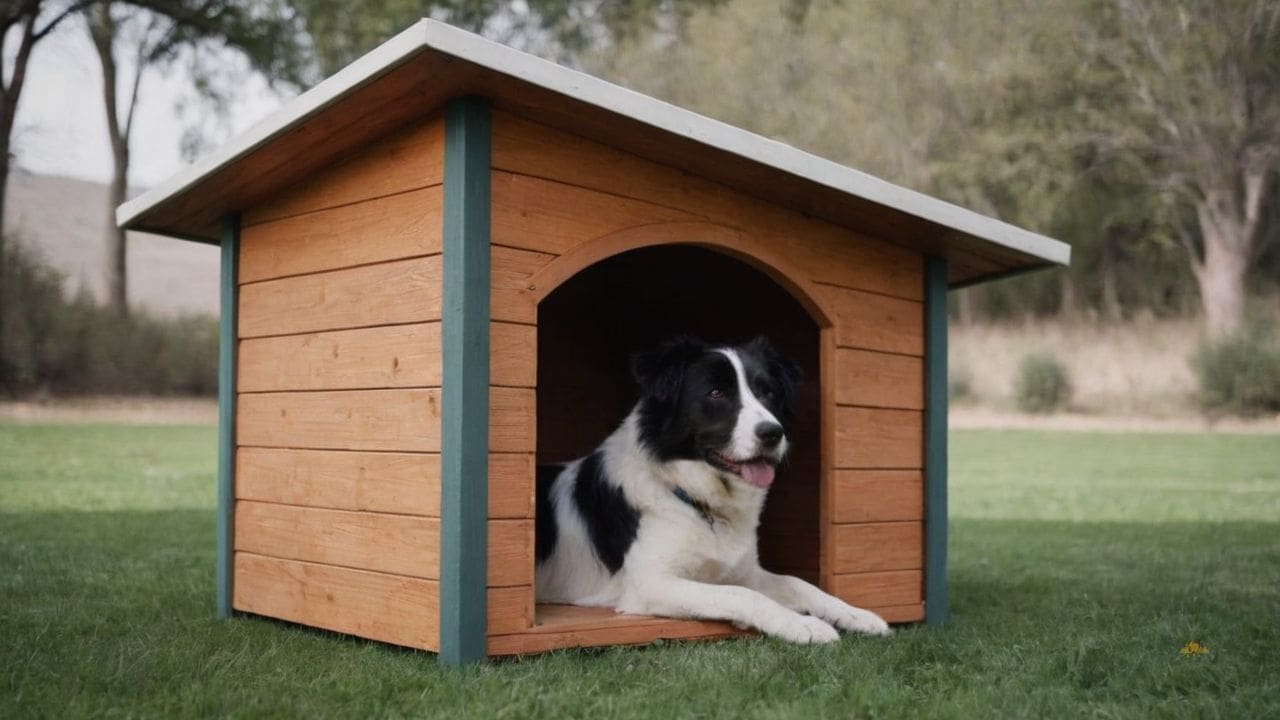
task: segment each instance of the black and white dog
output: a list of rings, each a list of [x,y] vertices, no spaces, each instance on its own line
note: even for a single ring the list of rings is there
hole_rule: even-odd
[[[789,445],[783,424],[789,416],[801,370],[762,337],[742,346],[718,349],[693,339],[678,339],[634,358],[633,369],[642,397],[618,429],[590,455],[565,465],[539,467],[537,480],[536,595],[539,601],[616,608],[619,612],[728,621],[801,644],[837,641],[837,629],[876,635],[889,634],[888,625],[876,614],[850,605],[797,578],[770,573],[759,566],[756,533],[766,495]]]

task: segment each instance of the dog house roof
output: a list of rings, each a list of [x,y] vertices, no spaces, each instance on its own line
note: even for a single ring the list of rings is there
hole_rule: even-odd
[[[148,192],[118,207],[117,222],[125,228],[217,243],[222,216],[248,208],[365,143],[461,95],[489,97],[493,105],[661,163],[676,166],[751,195],[949,259],[951,286],[956,287],[1021,271],[1069,263],[1069,245],[879,179],[778,142],[495,43],[442,23],[424,19],[290,102],[246,132]]]

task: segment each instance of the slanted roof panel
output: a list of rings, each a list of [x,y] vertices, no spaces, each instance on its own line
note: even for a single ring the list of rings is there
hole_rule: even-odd
[[[676,166],[751,195],[950,259],[952,285],[966,284],[1013,272],[1068,263],[1070,248],[1063,243],[904,188],[780,143],[489,41],[438,22],[423,20],[289,103],[245,133],[151,191],[119,207],[116,219],[124,227],[216,243],[221,216],[244,210],[392,129],[439,110],[448,99],[469,94],[488,96],[494,105],[658,162]]]

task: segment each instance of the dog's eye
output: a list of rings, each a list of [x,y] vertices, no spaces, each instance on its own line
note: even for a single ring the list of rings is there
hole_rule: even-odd
[[[719,399],[723,398],[724,394],[722,390],[718,388],[715,388],[708,392],[707,397],[713,399]]]

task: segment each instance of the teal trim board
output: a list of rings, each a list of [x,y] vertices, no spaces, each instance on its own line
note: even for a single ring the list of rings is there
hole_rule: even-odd
[[[223,219],[221,246],[218,406],[219,410],[216,539],[216,602],[218,618],[229,618],[232,613],[233,584],[234,492],[236,363],[237,359],[238,261],[240,241],[240,219],[238,215],[229,215]]]
[[[476,97],[452,100],[445,109],[443,261],[441,452],[440,663],[448,665],[477,661],[485,657],[486,625],[489,386],[490,198],[491,115],[488,103]]]
[[[946,258],[930,256],[926,259],[925,278],[925,398],[925,617],[927,625],[945,623],[949,613],[947,567],[947,529],[948,525],[947,492],[948,452],[947,446],[948,416],[947,308],[948,266]]]

